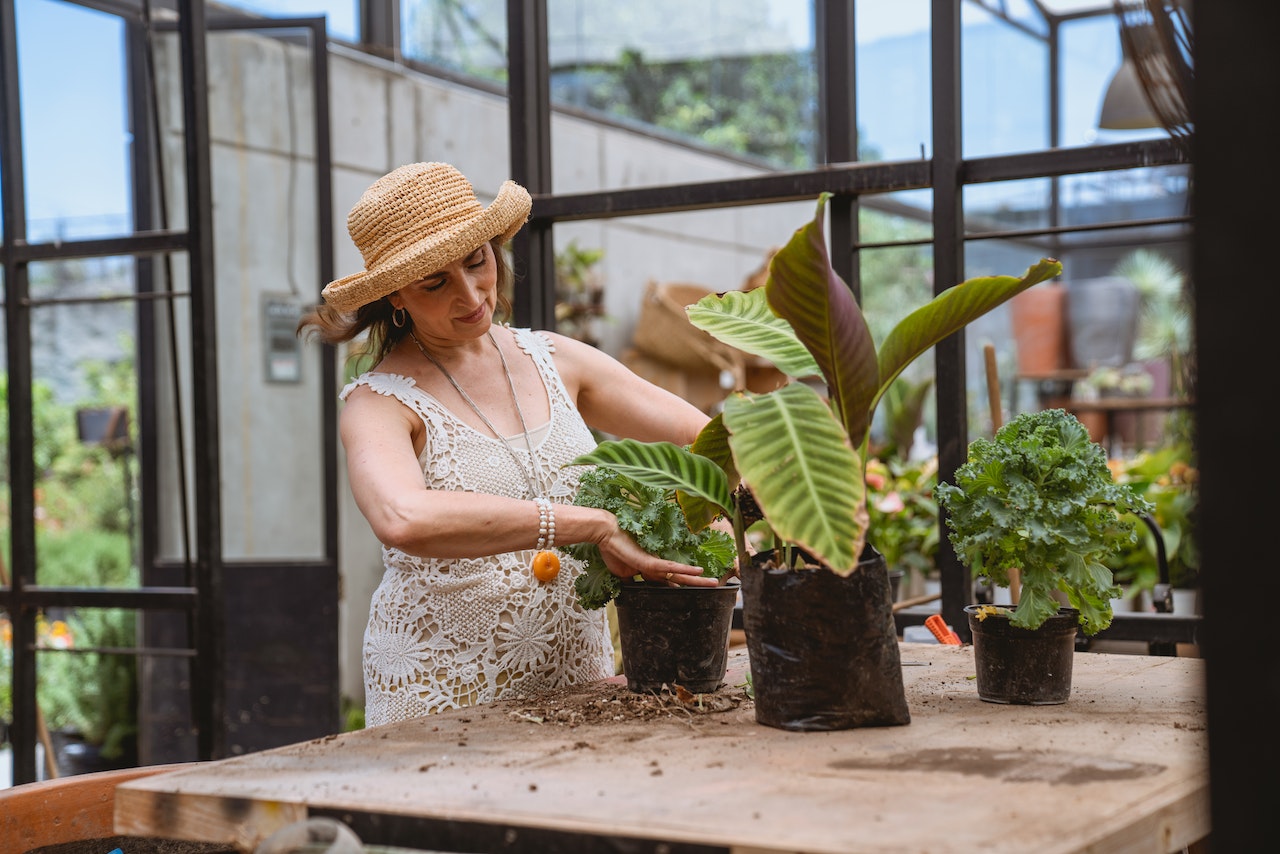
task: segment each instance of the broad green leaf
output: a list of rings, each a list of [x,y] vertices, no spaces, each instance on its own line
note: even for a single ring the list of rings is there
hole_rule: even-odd
[[[712,502],[727,513],[731,500],[726,473],[714,461],[669,442],[647,443],[629,439],[601,442],[592,452],[579,456],[569,465],[596,465],[605,466],[645,484],[665,489],[679,490]]]
[[[1062,263],[1051,259],[1041,259],[1020,278],[1011,276],[980,277],[968,280],[945,290],[928,303],[910,314],[897,324],[881,345],[878,356],[880,388],[868,407],[871,411],[887,386],[918,356],[939,342],[1027,288],[1061,274]]]
[[[846,434],[823,399],[813,389],[801,384],[791,384],[769,394],[733,394],[725,401],[723,415],[736,465],[776,535],[803,548],[841,576],[853,572],[864,541],[867,524],[863,463],[849,445]]]
[[[848,286],[831,268],[823,230],[825,203],[831,194],[822,192],[813,220],[795,232],[788,244],[771,259],[769,278],[765,288],[770,307],[790,324],[796,335],[816,361],[826,382],[831,401],[855,447],[861,446],[870,427],[871,415],[870,406],[880,386],[875,345],[861,310]]]
[[[710,294],[685,309],[691,323],[724,343],[771,362],[782,372],[793,377],[817,376],[821,372],[812,357],[797,338],[789,324],[770,310],[763,287],[748,292],[730,291],[722,295]]]
[[[711,459],[725,471],[728,491],[732,493],[740,480],[728,442],[728,432],[723,423],[722,414],[717,414],[703,428],[690,447],[691,453]],[[698,531],[710,524],[722,511],[715,503],[683,491],[677,491],[677,500],[684,512],[691,530]]]

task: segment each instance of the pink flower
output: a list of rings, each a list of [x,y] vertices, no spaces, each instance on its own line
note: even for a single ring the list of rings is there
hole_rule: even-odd
[[[897,491],[892,491],[886,495],[876,503],[876,509],[880,512],[887,514],[891,514],[901,512],[906,506]]]

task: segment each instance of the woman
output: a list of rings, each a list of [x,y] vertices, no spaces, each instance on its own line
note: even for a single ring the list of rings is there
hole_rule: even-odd
[[[349,233],[364,258],[365,270],[328,284],[324,302],[300,324],[328,343],[346,342],[367,331],[376,366],[344,388],[340,427],[354,499],[382,545],[385,574],[373,598],[363,646],[368,726],[614,675],[613,657],[604,610],[583,611],[572,586],[581,564],[554,551],[555,544],[595,542],[614,575],[696,586],[715,586],[699,569],[648,555],[621,530],[611,512],[572,505],[581,468],[565,465],[596,446],[590,427],[616,436],[690,444],[708,419],[697,407],[643,380],[599,350],[564,336],[495,324],[509,308],[502,294],[512,275],[501,249],[527,220],[532,204],[527,190],[508,180],[490,207],[481,207],[467,178],[447,163],[417,163],[398,168],[374,183],[349,212]]]

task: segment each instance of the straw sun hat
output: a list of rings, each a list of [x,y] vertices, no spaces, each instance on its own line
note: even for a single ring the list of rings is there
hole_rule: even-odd
[[[525,188],[510,180],[504,183],[490,207],[482,208],[469,181],[454,167],[440,162],[403,165],[374,182],[363,194],[348,215],[348,231],[364,260],[365,270],[331,282],[321,291],[327,303],[341,311],[352,311],[381,298],[471,252],[496,236],[509,241],[527,220],[531,209],[531,197]]]

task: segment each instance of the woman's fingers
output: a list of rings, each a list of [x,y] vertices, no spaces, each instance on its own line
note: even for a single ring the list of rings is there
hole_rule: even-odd
[[[647,580],[664,582],[673,586],[719,586],[718,579],[703,576],[701,568],[667,561],[664,569],[658,572],[642,572],[641,575]]]
[[[616,536],[600,544],[602,554],[611,572],[623,578],[632,578],[638,573],[647,581],[665,583],[675,586],[719,586],[716,578],[703,577],[701,568],[655,557],[646,552],[620,529]]]

